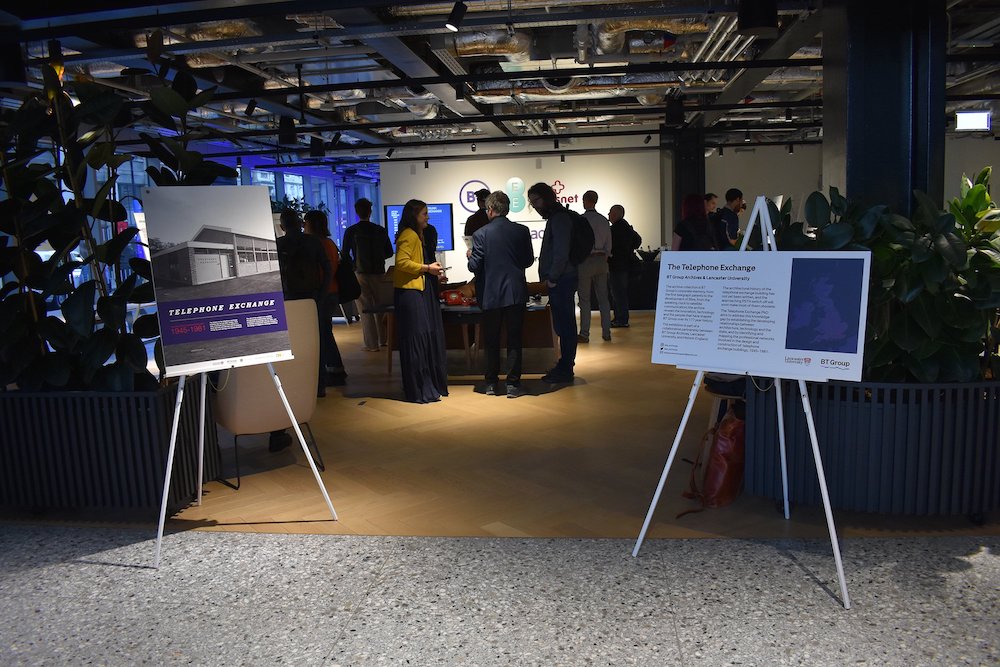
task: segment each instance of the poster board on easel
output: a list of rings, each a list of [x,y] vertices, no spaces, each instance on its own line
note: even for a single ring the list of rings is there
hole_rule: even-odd
[[[166,467],[153,566],[158,569],[180,412],[187,376],[201,374],[198,457],[198,501],[200,505],[208,372],[265,364],[333,520],[339,520],[272,363],[292,359],[268,188],[261,186],[188,186],[143,189],[143,206],[150,243],[153,284],[167,377],[179,378]]]
[[[646,535],[706,371],[770,377],[775,380],[785,514],[788,519],[787,473],[780,379],[797,379],[809,433],[844,605],[851,607],[805,380],[860,380],[864,346],[870,259],[868,252],[779,252],[765,197],[759,196],[756,202],[739,252],[702,252],[664,253],[661,263],[651,361],[697,371],[682,419],[632,553],[636,557]],[[766,253],[745,251],[753,229],[759,223]]]
[[[150,245],[150,260],[167,378],[223,369],[291,359],[268,188],[264,186],[193,186],[143,188],[143,206]]]

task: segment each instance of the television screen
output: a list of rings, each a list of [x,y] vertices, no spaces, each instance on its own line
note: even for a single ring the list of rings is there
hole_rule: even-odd
[[[438,234],[437,251],[454,250],[453,231],[453,217],[451,204],[427,204],[430,225],[434,226]],[[398,231],[400,219],[404,205],[385,205],[384,209],[387,228],[394,248],[395,248],[395,239]]]

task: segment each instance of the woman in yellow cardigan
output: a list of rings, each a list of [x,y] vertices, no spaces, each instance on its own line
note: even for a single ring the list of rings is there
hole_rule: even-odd
[[[406,203],[402,212],[396,242],[395,267],[393,271],[395,323],[400,351],[400,363],[405,399],[412,402],[424,403],[437,401],[448,395],[445,345],[441,311],[433,281],[442,274],[442,265],[431,257],[425,257],[423,242],[423,230],[428,226],[428,211],[425,202],[413,199]]]

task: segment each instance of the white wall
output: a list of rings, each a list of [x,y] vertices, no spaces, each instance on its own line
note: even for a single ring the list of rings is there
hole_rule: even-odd
[[[660,160],[658,150],[615,150],[609,148],[607,152],[588,154],[567,153],[565,163],[556,155],[513,158],[503,157],[430,161],[425,169],[423,161],[399,162],[383,162],[381,168],[381,196],[384,205],[402,204],[413,197],[431,203],[452,203],[454,210],[455,251],[444,252],[444,266],[451,266],[447,276],[451,282],[471,279],[461,237],[467,217],[477,209],[474,197],[469,203],[470,194],[481,188],[506,191],[509,195],[519,187],[525,203],[527,188],[537,182],[550,183],[571,209],[582,212],[581,194],[593,188],[599,195],[597,210],[605,215],[614,203],[624,206],[627,220],[653,245],[659,242],[661,225],[660,202]],[[531,229],[536,258],[540,248],[544,222],[527,204],[522,210],[514,210],[516,202],[512,202],[511,219],[526,225]],[[537,280],[537,263],[527,271],[529,281]]]

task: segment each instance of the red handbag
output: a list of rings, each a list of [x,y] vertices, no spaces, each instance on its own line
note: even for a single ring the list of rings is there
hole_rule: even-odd
[[[702,449],[691,472],[690,489],[683,493],[684,498],[700,500],[702,508],[681,512],[677,517],[706,508],[716,508],[725,506],[733,502],[741,493],[743,484],[745,455],[745,421],[737,418],[731,406],[717,427],[710,429],[704,437],[710,441],[710,446]],[[698,473],[703,470],[701,488],[697,484]]]

